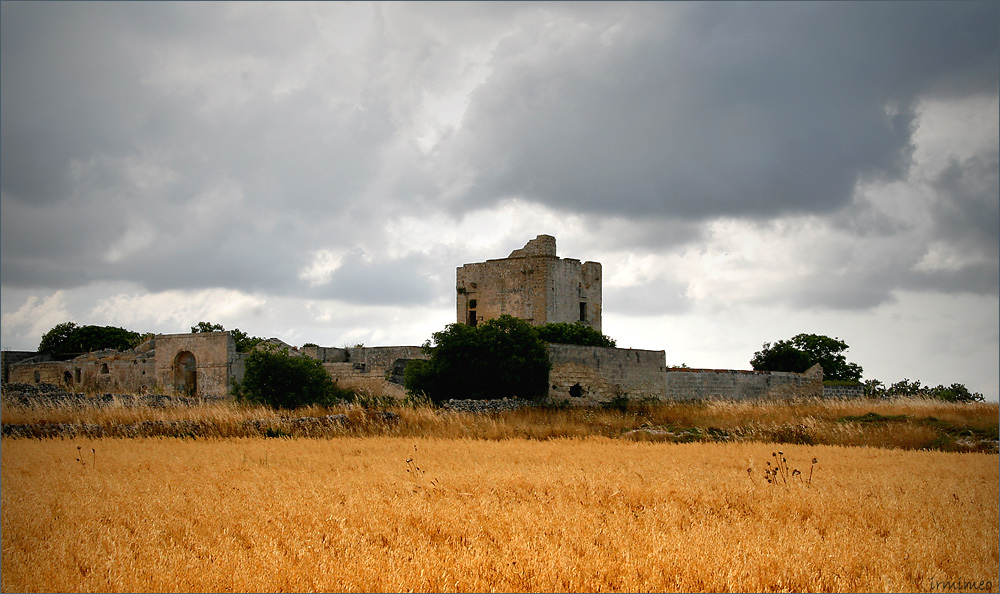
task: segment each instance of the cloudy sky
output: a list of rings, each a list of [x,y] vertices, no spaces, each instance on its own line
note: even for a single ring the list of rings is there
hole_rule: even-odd
[[[960,383],[997,401],[1000,370],[1000,248],[998,3],[421,3],[3,3],[0,15],[2,262],[2,347],[32,351],[45,331],[64,320],[163,333],[184,332],[202,319],[289,342],[334,346],[419,344],[455,319],[455,267],[504,256],[541,233],[557,236],[560,256],[599,261],[604,265],[604,332],[626,347],[665,350],[668,364],[743,369],[760,345],[805,332],[840,337],[868,379]]]

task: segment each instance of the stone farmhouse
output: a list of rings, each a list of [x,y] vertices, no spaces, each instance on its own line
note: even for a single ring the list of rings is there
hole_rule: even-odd
[[[236,351],[234,339],[228,332],[156,335],[132,351],[105,351],[90,353],[65,361],[55,361],[37,353],[3,351],[3,382],[59,384],[69,391],[105,393],[153,393],[226,399],[231,382],[243,380],[245,355]],[[667,368],[663,351],[550,344],[549,398],[584,405],[599,404],[623,395],[633,399],[674,400],[708,398],[793,398],[823,396],[822,369],[817,365],[805,373]],[[458,266],[456,274],[456,322],[472,325],[507,314],[529,321],[533,326],[553,322],[583,323],[601,331],[602,307],[602,271],[601,264],[556,256],[556,238],[542,234],[505,258]],[[403,371],[408,360],[426,357],[417,346],[333,348],[329,347],[293,347],[275,339],[266,342],[320,361],[333,378],[343,385],[399,398],[404,397]]]

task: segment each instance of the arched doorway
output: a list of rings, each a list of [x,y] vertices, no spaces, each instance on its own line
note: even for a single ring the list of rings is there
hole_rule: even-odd
[[[195,355],[187,351],[182,351],[176,355],[173,366],[174,382],[174,388],[177,393],[192,396],[196,394],[197,390],[197,367]]]

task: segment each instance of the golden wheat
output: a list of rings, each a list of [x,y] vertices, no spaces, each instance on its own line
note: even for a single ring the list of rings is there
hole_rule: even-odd
[[[661,444],[606,439],[498,440],[342,437],[334,439],[116,440],[2,440],[2,544],[0,584],[3,591],[909,591],[941,589],[940,584],[959,579],[996,592],[998,567],[998,457],[994,455],[748,443]],[[764,474],[784,457],[788,468],[768,483]]]

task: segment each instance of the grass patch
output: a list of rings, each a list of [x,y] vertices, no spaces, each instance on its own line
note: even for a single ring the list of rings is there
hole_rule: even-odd
[[[664,442],[756,442],[961,451],[998,451],[998,405],[994,403],[956,403],[908,399],[880,401],[865,400],[745,401],[649,402],[620,400],[607,407],[554,406],[525,408],[485,414],[462,413],[418,403],[394,403],[384,400],[329,407],[311,406],[280,412],[261,406],[222,402],[191,406],[140,407],[109,403],[99,407],[75,406],[14,405],[0,400],[3,435],[13,437],[63,438],[76,436],[111,437],[195,436],[217,438],[267,437],[316,438],[390,436],[501,440],[512,439],[542,440],[593,437]]]

